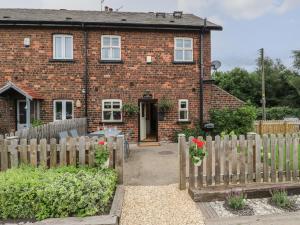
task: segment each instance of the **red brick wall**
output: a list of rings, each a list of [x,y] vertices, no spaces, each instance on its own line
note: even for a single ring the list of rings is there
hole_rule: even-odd
[[[16,120],[15,113],[16,109],[15,106],[14,101],[0,98],[0,134],[8,133],[11,132],[15,131],[15,125],[16,123],[15,118]]]
[[[166,120],[159,122],[159,140],[169,139],[175,129],[180,129],[182,125],[177,125],[178,113],[178,99],[189,99],[189,116],[192,127],[199,117],[199,32],[149,31],[133,31],[91,30],[89,34],[88,54],[90,83],[89,88],[89,131],[94,131],[101,124],[101,105],[102,99],[121,99],[123,103],[132,102],[138,105],[138,99],[142,98],[144,91],[149,90],[156,100],[165,96],[174,102],[174,108],[166,114]],[[41,119],[45,122],[53,121],[53,100],[60,99],[67,99],[75,101],[80,100],[82,104],[81,109],[74,106],[76,118],[84,116],[84,95],[82,91],[84,87],[84,47],[83,32],[75,29],[55,29],[41,28],[37,29],[27,28],[0,28],[0,86],[9,80],[17,84],[25,85],[45,97],[41,104]],[[67,34],[72,34],[74,39],[74,62],[70,63],[62,62],[49,62],[52,57],[52,37],[54,33]],[[105,64],[100,62],[101,35],[113,34],[121,36],[122,64]],[[173,65],[174,51],[174,37],[192,37],[194,46],[194,64],[186,65]],[[205,69],[206,79],[210,79],[210,58],[211,52],[210,33],[206,33],[205,38]],[[124,117],[124,124],[116,124],[121,129],[126,130],[130,128],[134,129],[135,139],[137,139],[138,131],[138,115],[134,118]],[[28,49],[22,45],[25,37],[31,37],[31,45]],[[147,64],[145,60],[148,55],[152,56],[153,64]]]

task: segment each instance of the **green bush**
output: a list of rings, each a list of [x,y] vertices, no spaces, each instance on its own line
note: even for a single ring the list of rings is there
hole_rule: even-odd
[[[226,198],[227,205],[232,209],[236,210],[240,210],[245,208],[246,204],[246,195],[242,194],[244,193],[236,192],[231,192]]]
[[[135,104],[131,102],[127,103],[125,103],[122,108],[122,111],[128,116],[133,116],[137,114],[138,114],[139,110],[139,107]]]
[[[255,107],[247,105],[236,109],[219,109],[211,110],[210,113],[211,122],[215,124],[215,128],[213,132],[218,135],[222,133],[224,133],[228,134],[232,132],[237,135],[244,134],[253,130],[253,124],[256,118],[256,111]]]
[[[48,218],[54,218],[72,216],[90,216],[104,213],[107,209],[116,187],[117,175],[112,169],[94,169],[85,168],[65,167],[53,169],[34,168],[24,167],[9,170],[0,174],[0,219],[33,219],[42,220]]]
[[[189,138],[190,137],[192,136],[197,138],[197,137],[201,136],[205,137],[206,135],[205,131],[204,131],[201,129],[199,124],[196,124],[198,125],[194,128],[189,128],[186,126],[184,127],[180,130],[176,130],[173,134],[172,142],[178,142],[178,135],[180,134],[184,134],[186,138],[187,142]]]
[[[292,204],[292,203],[288,197],[288,195],[287,191],[283,190],[272,190],[274,191],[270,191],[271,195],[271,203],[275,204],[278,207],[283,208],[287,208],[291,206]]]
[[[281,107],[274,107],[270,108],[267,108],[266,110],[266,114],[267,120],[282,120],[286,117],[295,117],[300,118],[300,110],[299,108]],[[262,118],[262,110],[263,109],[259,108],[257,110],[257,120],[261,120]]]
[[[104,166],[105,162],[108,160],[109,156],[109,152],[106,145],[100,145],[96,147],[95,152],[95,166],[100,168]]]

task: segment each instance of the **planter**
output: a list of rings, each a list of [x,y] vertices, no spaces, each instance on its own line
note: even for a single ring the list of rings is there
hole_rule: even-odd
[[[203,160],[200,159],[200,157],[194,157],[195,160],[199,160],[199,162],[194,164],[194,165],[198,167],[202,165]]]

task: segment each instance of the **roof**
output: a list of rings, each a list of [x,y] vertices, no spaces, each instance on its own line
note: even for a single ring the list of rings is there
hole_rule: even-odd
[[[87,26],[97,25],[108,26],[117,26],[115,25],[126,27],[132,26],[133,27],[149,27],[155,28],[155,27],[176,29],[180,28],[193,29],[200,29],[204,27],[204,19],[201,18],[192,14],[183,14],[181,18],[174,18],[173,13],[166,13],[164,17],[152,12],[148,13],[142,12],[124,12],[90,11],[70,10],[32,9],[2,9],[0,11],[0,25],[29,25],[27,24],[36,25],[47,25],[54,24],[62,26],[78,26],[84,24]],[[211,22],[207,21],[206,28],[210,30],[222,30],[222,27]]]
[[[18,86],[10,81],[8,81],[6,85],[5,85],[1,88],[0,89],[0,96],[5,94],[7,91],[12,90],[16,91],[17,92],[27,98],[31,100],[36,99],[43,99],[43,98],[40,94],[29,88],[24,86],[25,85],[18,85]]]

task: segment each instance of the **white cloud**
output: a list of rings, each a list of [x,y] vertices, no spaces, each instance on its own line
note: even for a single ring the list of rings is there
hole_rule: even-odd
[[[178,9],[181,9],[185,11],[191,11],[198,14],[206,16],[214,15],[218,14],[219,15],[230,17],[236,19],[246,19],[251,20],[270,13],[274,13],[283,14],[296,7],[300,5],[300,0],[204,0],[200,1],[188,0],[178,0]]]

